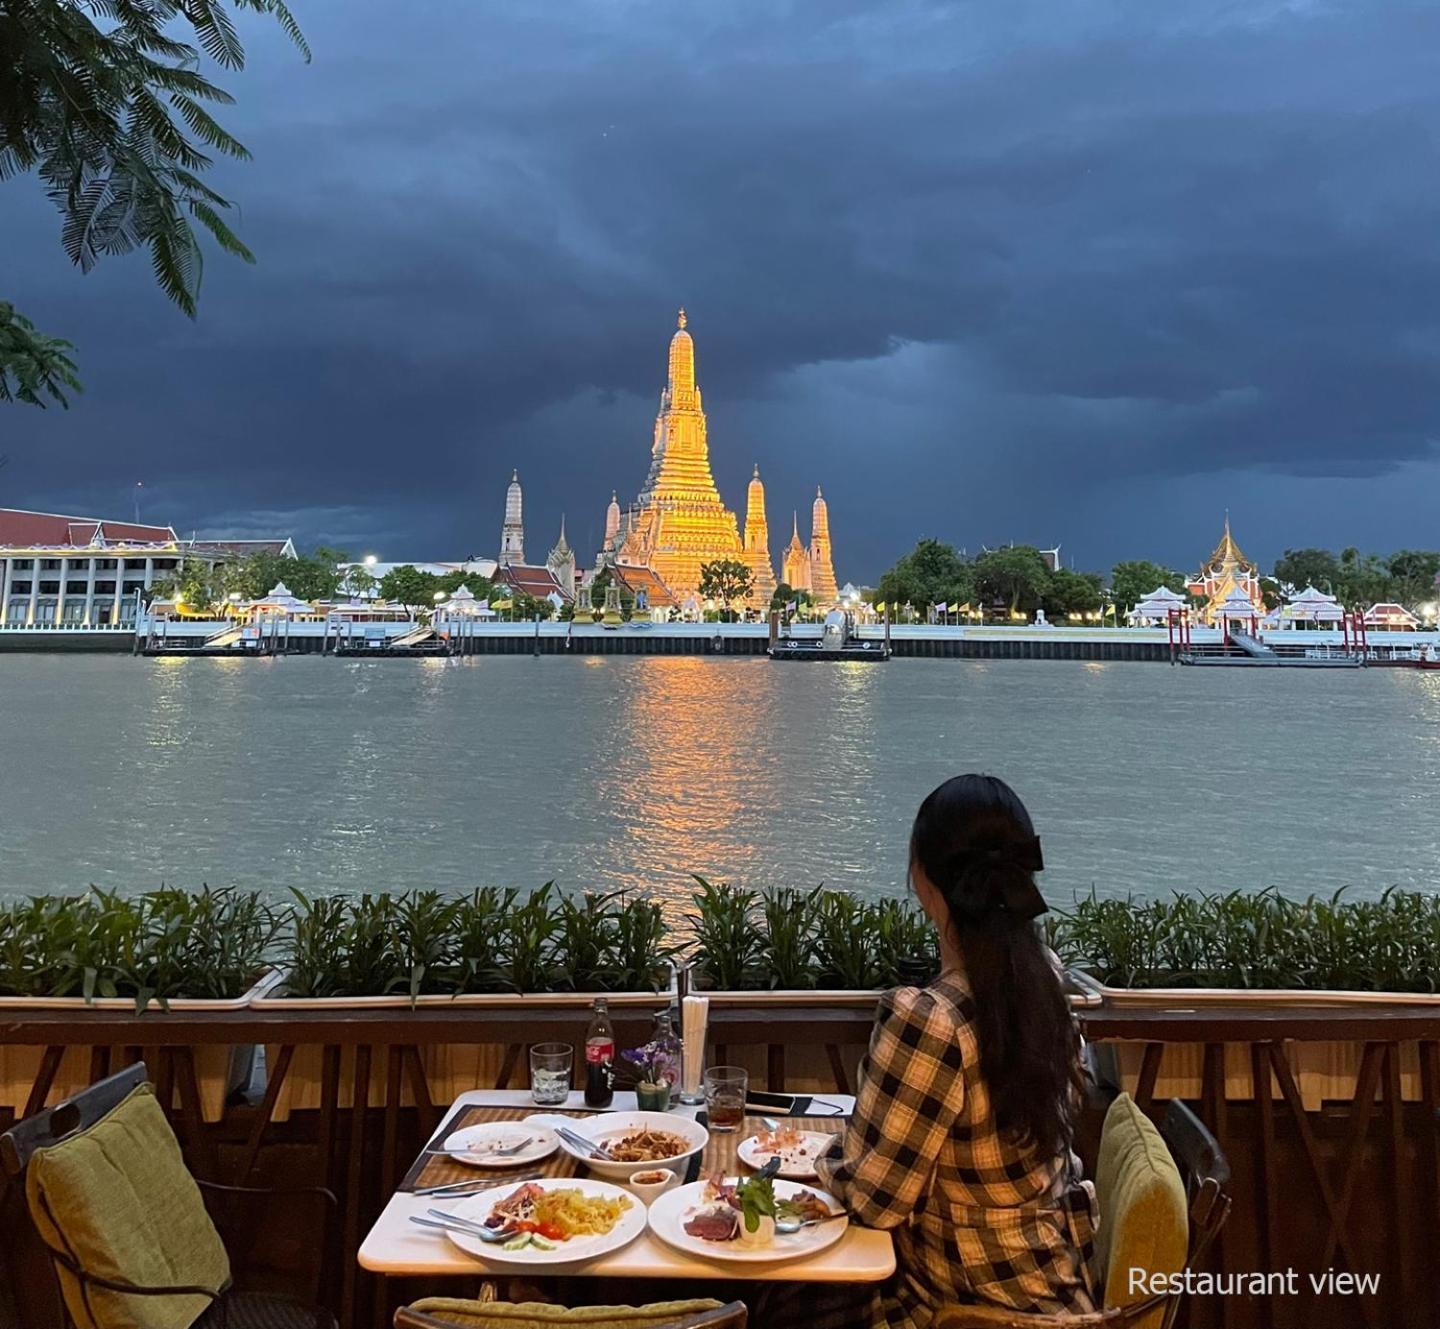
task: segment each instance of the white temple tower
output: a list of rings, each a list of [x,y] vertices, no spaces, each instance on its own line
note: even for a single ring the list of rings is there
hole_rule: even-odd
[[[523,497],[517,471],[512,473],[512,480],[508,488],[500,549],[497,561],[500,567],[524,564]]]

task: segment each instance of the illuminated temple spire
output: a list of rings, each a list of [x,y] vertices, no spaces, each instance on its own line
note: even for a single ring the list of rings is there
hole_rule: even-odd
[[[502,567],[524,564],[523,503],[522,491],[518,478],[518,471],[514,471],[507,492],[500,550],[497,562]]]
[[[764,486],[756,463],[748,490],[744,540],[745,559],[752,573],[752,588],[751,603],[763,609],[768,606],[776,588],[775,579],[768,541],[768,524],[766,516]]]
[[[653,437],[650,470],[640,496],[626,523],[616,559],[621,565],[650,568],[678,600],[697,592],[702,565],[721,559],[741,561],[745,556],[736,515],[723,505],[711,472],[702,396],[697,384],[695,347],[683,309],[669,346],[667,384],[662,394]]]
[[[809,553],[801,541],[798,532],[798,514],[792,513],[792,538],[786,549],[783,559],[782,576],[783,580],[792,590],[809,592],[811,588],[811,565]]]
[[[811,591],[818,605],[827,606],[836,602],[839,597],[838,587],[833,565],[828,519],[828,508],[818,485],[812,511],[812,535],[809,551]]]

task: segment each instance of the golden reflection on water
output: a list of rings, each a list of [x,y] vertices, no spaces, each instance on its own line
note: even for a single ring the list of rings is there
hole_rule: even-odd
[[[605,875],[632,889],[661,898],[676,921],[693,887],[689,874],[761,885],[774,884],[773,863],[757,861],[756,848],[772,836],[776,818],[791,818],[797,841],[825,835],[827,821],[850,821],[863,814],[873,758],[873,710],[868,703],[878,669],[872,664],[834,666],[835,705],[820,714],[809,731],[795,735],[795,714],[784,714],[787,682],[794,683],[799,665],[777,668],[765,660],[719,662],[701,657],[644,657],[624,661],[619,704],[613,719],[613,759],[599,776],[597,795],[613,809],[623,810],[623,841],[606,847]],[[788,749],[778,736],[790,735]]]

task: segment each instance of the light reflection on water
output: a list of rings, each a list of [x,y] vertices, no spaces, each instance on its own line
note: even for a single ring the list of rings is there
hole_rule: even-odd
[[[1433,889],[1440,874],[1440,676],[1408,671],[1207,671],[1130,664],[916,661],[829,667],[691,657],[475,658],[463,661],[165,660],[15,656],[0,658],[0,891],[234,882],[307,891],[432,885],[456,889],[487,882],[641,889],[682,908],[693,873],[761,885],[826,883],[873,893],[902,890],[907,824],[923,794],[950,773],[981,768],[1008,777],[1030,804],[1046,846],[1045,890],[1056,901],[1094,885],[1103,894],[1274,885],[1295,893],[1347,884],[1368,895],[1392,883]]]

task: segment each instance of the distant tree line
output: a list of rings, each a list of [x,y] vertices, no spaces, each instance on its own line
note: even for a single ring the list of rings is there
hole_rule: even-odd
[[[879,579],[873,598],[888,605],[911,605],[920,611],[940,603],[957,606],[966,604],[1030,616],[1042,608],[1048,617],[1059,618],[1074,613],[1096,612],[1103,607],[1101,574],[1062,568],[1052,571],[1038,548],[1024,544],[984,551],[971,559],[962,555],[952,546],[936,539],[924,539]]]
[[[1190,578],[1179,570],[1145,559],[1115,563],[1107,583],[1103,574],[1062,568],[1052,572],[1038,548],[1025,545],[1010,546],[967,557],[946,542],[924,538],[879,579],[873,599],[891,605],[910,605],[922,611],[936,604],[965,605],[1031,617],[1041,608],[1053,620],[1074,613],[1089,613],[1111,603],[1121,615],[1162,586],[1186,597]],[[1362,609],[1381,602],[1397,602],[1413,610],[1437,599],[1440,551],[1402,550],[1387,557],[1361,553],[1353,547],[1335,552],[1311,548],[1284,551],[1269,577],[1260,576],[1260,589],[1267,608],[1279,606],[1287,596],[1312,585],[1338,599],[1346,608]]]

